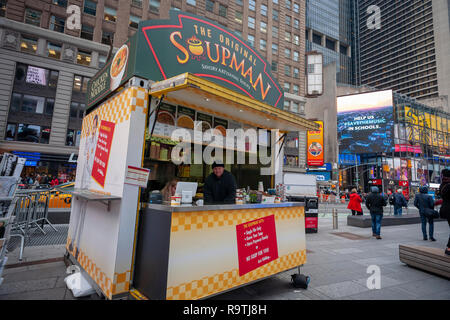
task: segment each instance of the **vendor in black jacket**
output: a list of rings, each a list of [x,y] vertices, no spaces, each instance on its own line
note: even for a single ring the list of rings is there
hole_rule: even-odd
[[[212,166],[213,172],[206,179],[204,186],[204,200],[205,204],[218,204],[222,203],[233,204],[235,203],[236,189],[237,188],[235,179],[233,175],[229,172],[225,170],[223,164],[214,162]]]

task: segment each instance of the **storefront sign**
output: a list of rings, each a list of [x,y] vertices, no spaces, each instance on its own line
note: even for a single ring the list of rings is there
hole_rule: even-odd
[[[138,30],[95,77],[89,82],[87,103],[88,109],[103,99],[112,91],[131,77],[136,76],[155,81],[161,81],[188,72],[197,76],[202,77],[245,95],[275,107],[282,108],[284,103],[284,95],[278,83],[271,74],[271,65],[253,48],[249,46],[247,42],[233,32],[208,19],[179,11],[170,11],[170,20],[152,20],[140,22]]]
[[[307,162],[308,166],[324,166],[324,142],[323,121],[316,121],[314,122],[320,125],[320,129],[316,131],[308,131],[307,136]]]
[[[107,172],[110,153],[114,132],[115,127],[114,123],[102,120],[100,126],[96,149],[95,154],[93,167],[92,172],[92,178],[104,188],[106,174]]]
[[[369,185],[382,185],[382,179],[372,179],[374,180],[369,180]]]
[[[278,252],[274,214],[263,218],[236,225],[237,244],[238,248],[239,274],[241,276],[250,272],[278,258]]]
[[[407,181],[399,181],[399,186],[402,187],[408,187],[409,186],[409,182]]]

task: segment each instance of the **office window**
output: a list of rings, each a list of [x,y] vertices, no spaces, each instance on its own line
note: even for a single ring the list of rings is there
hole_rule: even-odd
[[[64,33],[65,21],[65,19],[53,15],[50,17],[50,21],[49,28],[50,30],[62,33]]]
[[[274,21],[278,21],[279,17],[279,13],[278,10],[274,9],[273,10],[272,14],[272,18]]]
[[[112,8],[106,7],[104,9],[104,20],[114,22],[116,22],[117,18],[117,10]]]
[[[243,1],[241,0],[236,0],[236,4],[239,5],[243,6],[241,5],[243,5]]]
[[[104,44],[109,45],[110,43],[109,41],[113,42],[114,38],[114,33],[112,32],[107,31],[103,30],[102,34],[102,38],[101,42]]]
[[[299,68],[295,68],[295,66],[293,70],[294,72],[294,78],[299,78]]]
[[[37,49],[37,45],[38,39],[33,37],[30,37],[22,35],[21,38],[20,50],[23,52],[32,53],[36,53]]]
[[[17,125],[13,123],[9,123],[8,122],[5,136],[5,140],[10,141],[12,141],[16,139],[16,129]]]
[[[99,61],[98,59],[99,63],[98,64],[99,68],[103,68],[106,64],[106,62],[107,56],[103,55],[99,55]]]
[[[260,39],[260,50],[266,50],[267,44],[266,40],[262,39]]]
[[[300,44],[299,37],[298,35],[294,35],[294,43],[295,45],[299,45]]]
[[[132,0],[132,5],[139,7],[142,7],[142,0]]]
[[[206,0],[206,11],[213,12],[214,12],[214,1],[210,0]]]
[[[17,129],[17,136],[13,140],[21,141],[39,143],[48,144],[51,131],[49,127],[21,123],[17,125],[17,127],[13,130],[16,131]],[[8,128],[12,128],[13,124],[8,124]]]
[[[285,92],[289,92],[290,90],[290,83],[286,82],[284,84],[284,90]],[[286,101],[285,102],[286,104]]]
[[[41,13],[41,11],[36,10],[28,8],[26,8],[25,11],[25,18],[24,22],[27,24],[34,25],[40,27]]]
[[[313,38],[312,36],[313,43],[320,45],[322,44],[322,37],[319,35],[315,33],[313,33]]]
[[[291,50],[287,48],[286,47],[284,53],[285,51],[285,58],[291,59]]]
[[[130,19],[129,24],[130,27],[138,29],[136,28],[138,28],[138,24],[140,20],[140,17],[132,15],[130,15]]]
[[[299,13],[299,4],[295,3],[294,3],[293,7],[293,11],[296,13]]]
[[[291,33],[289,32],[285,32],[285,41],[287,42],[291,42]]]
[[[223,17],[227,17],[227,7],[221,4],[219,4],[219,16]]]
[[[91,59],[91,52],[84,51],[80,50],[78,50],[77,60],[77,64],[88,66],[90,65]]]
[[[294,94],[298,95],[299,93],[299,86],[294,84],[293,87],[293,94]]]
[[[48,42],[47,45],[47,56],[51,58],[58,59],[62,58],[61,57],[62,46],[58,44],[53,44],[55,43]]]
[[[272,71],[276,72],[278,69],[278,63],[276,61],[272,61],[271,68]]]
[[[248,17],[248,27],[252,29],[255,29],[255,18],[251,17]]]
[[[52,0],[52,3],[59,6],[66,8],[67,6],[67,0]]]
[[[272,35],[274,38],[278,38],[278,34],[279,30],[278,27],[274,26],[272,26]]]
[[[287,65],[285,65],[284,70],[284,74],[287,76],[291,76],[291,67]]]
[[[73,91],[77,92],[81,92],[82,86],[83,80],[82,82],[83,77],[81,76],[75,75],[74,78],[73,87]]]
[[[286,100],[284,100],[284,106],[283,110],[287,110],[288,112],[290,109],[290,101]]]
[[[254,46],[255,37],[252,35],[248,35],[248,41],[253,48]]]
[[[153,12],[158,13],[160,8],[160,2],[162,1],[158,0],[149,0],[149,10]],[[195,4],[195,1],[194,2]]]
[[[42,114],[51,116],[53,114],[54,104],[55,102],[53,98],[50,98],[32,95],[23,94],[17,93],[13,93],[11,105],[11,110],[18,112],[24,112],[38,114]]]
[[[261,4],[261,10],[260,8],[261,15],[266,16],[267,16],[267,9],[268,11],[267,5]]]
[[[81,30],[80,36],[81,38],[89,40],[93,40],[93,37],[94,27],[86,25],[82,25]]]
[[[242,17],[243,19],[242,12],[238,11],[235,11],[235,21],[240,22],[238,23],[242,23]]]
[[[334,41],[330,39],[326,38],[326,48],[331,50],[335,51],[335,41]]]
[[[294,19],[294,28],[299,29],[300,28],[299,24],[299,20],[298,19]]]
[[[67,130],[66,139],[66,145],[69,146],[73,146],[78,147],[79,145],[80,137],[79,139],[80,130],[73,129],[69,129]]]
[[[196,0],[187,0],[186,3],[191,5],[194,6],[196,5]]]
[[[274,4],[278,4],[278,0],[274,0],[272,1]]]
[[[255,11],[256,5],[256,4],[255,0],[249,0],[249,10]]]
[[[44,87],[49,87],[42,89],[56,88],[59,73],[56,71],[34,66],[18,63],[16,66],[14,84],[23,87],[20,89],[25,90],[24,87],[25,85],[25,89],[27,85],[35,86],[38,85]]]
[[[0,0],[0,17],[5,17],[6,15],[6,8],[7,0]]]
[[[96,2],[89,0],[85,0],[84,3],[83,12],[87,14],[89,14],[95,16],[96,14]]]
[[[290,26],[291,24],[291,17],[290,16],[286,16],[286,20],[285,21],[287,26]]]
[[[84,114],[85,108],[85,104],[76,102],[71,102],[69,117],[74,118],[82,119]]]
[[[347,54],[348,47],[344,45],[341,44],[340,47],[340,53],[344,55],[348,55]]]
[[[261,21],[260,26],[260,28],[261,32],[266,33],[267,33],[267,23]]]
[[[292,104],[291,111],[295,113],[299,113],[299,103],[297,102],[293,102]],[[294,88],[294,92],[295,94],[295,90]]]
[[[272,44],[272,53],[275,55],[279,54],[278,53],[278,45],[276,44]]]
[[[297,62],[299,61],[299,52],[295,51],[294,50],[293,56],[293,60]]]
[[[291,0],[285,0],[285,5],[287,9],[290,9],[292,4],[291,5]]]

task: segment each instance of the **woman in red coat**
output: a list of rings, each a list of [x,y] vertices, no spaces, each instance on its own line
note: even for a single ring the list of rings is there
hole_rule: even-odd
[[[352,189],[350,196],[350,200],[347,209],[349,209],[352,211],[352,215],[363,215],[361,206],[362,200],[360,196],[359,196],[356,190],[357,189]]]

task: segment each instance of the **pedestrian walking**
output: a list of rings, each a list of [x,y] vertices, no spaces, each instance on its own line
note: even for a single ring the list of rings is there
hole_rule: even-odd
[[[350,200],[347,209],[351,210],[353,216],[358,215],[363,215],[363,212],[361,206],[362,200],[360,196],[357,192],[356,189],[352,189],[351,192],[350,196]]]
[[[439,189],[439,194],[441,199],[434,204],[438,205],[442,205],[439,211],[441,219],[447,219],[450,228],[450,170],[444,169],[441,173],[441,183]],[[450,235],[445,252],[446,255],[450,255]]]
[[[387,200],[384,196],[379,193],[378,187],[372,187],[369,195],[366,200],[366,206],[369,210],[371,215],[372,221],[372,226],[373,236],[377,239],[382,239],[380,235],[382,218],[383,218],[383,207],[387,205]]]
[[[406,199],[403,194],[402,189],[398,189],[393,195],[393,199],[394,213],[395,216],[402,216],[402,209],[403,207],[407,207],[408,203],[407,203]]]
[[[428,221],[429,227],[429,237],[432,242],[437,240],[433,237],[434,231],[434,219],[427,212],[434,209],[434,201],[432,197],[428,193],[428,189],[425,185],[419,188],[419,194],[415,195],[414,206],[418,208],[421,220],[423,237],[423,240],[428,240],[426,226]]]

